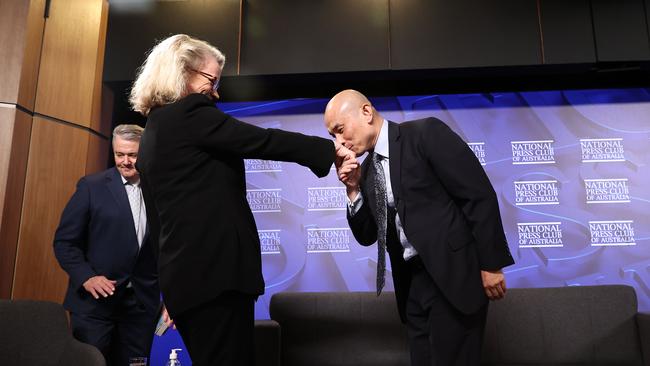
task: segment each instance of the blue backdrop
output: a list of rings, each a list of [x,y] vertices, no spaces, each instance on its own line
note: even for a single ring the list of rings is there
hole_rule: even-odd
[[[466,141],[484,167],[498,195],[504,227],[516,264],[505,269],[508,287],[540,287],[609,284],[628,284],[637,290],[640,311],[650,311],[650,203],[650,89],[624,89],[406,96],[371,98],[372,103],[385,118],[397,122],[433,116],[443,120]],[[248,199],[257,221],[262,248],[266,293],[256,304],[256,319],[269,318],[268,307],[271,296],[278,291],[374,291],[376,247],[362,247],[355,242],[345,219],[345,191],[333,170],[322,180],[303,167],[285,162],[246,160]],[[322,121],[327,99],[293,99],[269,102],[217,103],[222,110],[247,122],[266,128],[280,128],[329,138]],[[177,332],[172,331],[155,338],[150,365],[164,365],[171,348],[185,348]],[[192,364],[182,351],[180,357],[184,365]],[[393,289],[388,275],[386,289]]]

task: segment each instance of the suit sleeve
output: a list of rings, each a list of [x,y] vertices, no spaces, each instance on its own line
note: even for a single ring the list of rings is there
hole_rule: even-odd
[[[200,107],[200,111],[193,120],[192,127],[198,135],[198,143],[200,147],[210,151],[231,154],[245,158],[257,158],[261,159],[294,162],[307,167],[318,177],[323,177],[327,175],[331,166],[335,159],[334,142],[328,139],[275,129],[265,129],[240,121],[225,114],[211,105]]]
[[[362,202],[358,210],[352,215],[348,209],[347,212],[347,217],[348,223],[353,234],[358,243],[365,246],[371,245],[377,241],[377,229],[375,220],[371,213],[366,197],[362,197]],[[363,192],[359,193],[363,196]]]
[[[62,269],[67,272],[75,289],[81,288],[84,282],[90,278],[97,275],[89,262],[87,262],[85,254],[87,246],[88,225],[90,220],[90,194],[88,185],[83,177],[78,183],[76,190],[64,209],[59,225],[55,233],[53,247],[54,245],[54,253]]]
[[[475,155],[463,140],[444,123],[437,121],[437,123],[427,123],[427,132],[421,135],[432,139],[422,143],[426,158],[446,190],[461,209],[470,226],[477,245],[480,266],[482,270],[497,270],[514,263],[509,251],[503,228],[496,194],[486,174]]]

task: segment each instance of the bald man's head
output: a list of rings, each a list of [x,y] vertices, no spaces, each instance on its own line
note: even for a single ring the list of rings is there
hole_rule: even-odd
[[[367,151],[373,149],[383,120],[366,97],[361,93],[355,90],[349,89],[337,93],[327,104],[324,117],[325,121],[325,125],[329,133],[339,142],[357,154],[357,156],[361,155]]]
[[[355,90],[351,89],[347,89],[336,94],[329,102],[326,108],[325,114],[332,113],[348,113],[351,111],[356,111],[359,107],[360,109],[363,104],[367,104],[371,105],[370,101],[362,94]]]

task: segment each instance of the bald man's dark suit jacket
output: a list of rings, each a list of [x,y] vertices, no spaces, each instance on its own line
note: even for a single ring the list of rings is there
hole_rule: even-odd
[[[479,310],[488,301],[483,289],[480,270],[496,270],[514,263],[509,251],[502,225],[496,195],[482,167],[466,143],[443,122],[433,117],[399,124],[388,122],[390,177],[396,208],[408,239],[418,252],[427,271],[450,303],[462,313],[469,314]],[[378,237],[374,215],[376,208],[374,193],[374,169],[368,157],[362,164],[361,191],[365,202],[354,216],[348,215],[349,224],[356,239],[361,245],[372,245]],[[403,248],[395,235],[394,225],[389,225],[387,244],[400,316],[405,321],[405,308],[411,277],[411,273],[402,257]]]

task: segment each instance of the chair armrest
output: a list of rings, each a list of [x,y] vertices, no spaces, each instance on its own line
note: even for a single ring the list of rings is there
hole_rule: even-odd
[[[637,313],[636,319],[639,332],[639,336],[644,360],[644,366],[650,366],[650,313]]]
[[[280,324],[273,320],[255,320],[255,327],[254,331],[255,343],[255,366],[280,366],[280,351],[281,331]]]

